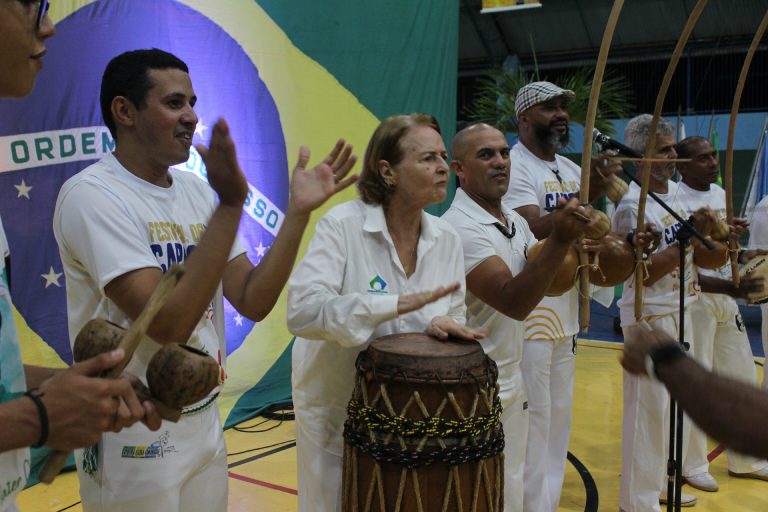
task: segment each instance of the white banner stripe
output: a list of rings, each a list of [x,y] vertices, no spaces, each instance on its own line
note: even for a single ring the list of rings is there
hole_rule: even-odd
[[[0,173],[86,160],[97,160],[115,150],[115,142],[105,125],[31,133],[0,137]],[[249,182],[249,195],[244,207],[245,212],[271,234],[275,237],[283,222],[284,214],[268,197]],[[190,157],[187,162],[178,165],[173,168],[193,173],[207,182],[206,169],[199,154],[193,147],[190,152]]]
[[[284,214],[268,197],[252,184],[248,182],[249,192],[247,200],[243,207],[244,211],[272,235],[276,236],[284,220]],[[173,168],[183,171],[191,172],[207,182],[207,171],[201,157],[193,146],[190,151],[190,157],[187,162],[178,165]]]
[[[114,140],[105,125],[31,133],[0,137],[0,173],[78,161],[99,159],[114,150],[115,146]]]

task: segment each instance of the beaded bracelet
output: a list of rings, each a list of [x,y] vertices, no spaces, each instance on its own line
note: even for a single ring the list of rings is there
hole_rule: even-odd
[[[23,395],[30,398],[37,408],[40,420],[41,430],[40,436],[37,443],[31,446],[34,448],[38,448],[44,446],[47,441],[49,433],[49,426],[47,410],[41,399],[42,394],[34,394],[40,391],[36,388],[27,391]]]

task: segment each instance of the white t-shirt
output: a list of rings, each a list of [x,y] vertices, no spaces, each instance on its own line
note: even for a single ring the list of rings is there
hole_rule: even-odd
[[[749,243],[748,245],[750,249],[768,249],[768,196],[765,196],[754,208],[749,217],[750,224],[749,231]]]
[[[26,390],[26,382],[15,328],[8,282],[8,278],[5,266],[5,258],[10,252],[6,237],[0,219],[0,404],[21,397]],[[14,506],[16,495],[25,487],[30,471],[31,463],[29,447],[23,448],[0,453],[0,512]]]
[[[676,269],[661,278],[652,285],[644,287],[642,317],[671,314],[678,311],[679,303],[679,271]],[[675,235],[681,224],[649,196],[646,203],[645,222],[653,222],[662,233],[661,241],[656,251],[661,251],[676,242]],[[620,202],[614,215],[612,231],[624,233],[636,228],[639,196],[639,186],[633,182],[630,186],[630,191]],[[627,326],[636,323],[634,311],[635,295],[635,277],[634,272],[625,282],[622,296],[618,303],[622,326]],[[692,250],[686,256],[685,276],[686,290],[686,305],[692,303],[700,293],[692,260]],[[678,184],[668,181],[668,194],[656,194],[683,218],[688,217],[677,193]]]
[[[65,182],[59,193],[54,214],[53,226],[65,272],[66,282],[69,334],[71,344],[83,325],[92,318],[103,318],[123,327],[130,326],[130,320],[104,293],[105,286],[115,278],[134,270],[151,267],[166,271],[172,263],[182,263],[196,246],[217,204],[215,193],[209,185],[191,173],[171,170],[172,184],[166,188],[154,185],[136,176],[123,167],[113,155],[109,154]],[[208,353],[224,366],[226,355],[224,329],[222,288],[220,284],[213,300],[195,328],[187,344]],[[144,338],[126,369],[143,379],[148,362],[160,346],[149,338]],[[237,240],[229,255],[230,260],[245,252]]]
[[[509,268],[513,276],[519,274],[523,269],[527,261],[527,249],[537,241],[524,218],[502,205],[502,212],[515,234],[510,240],[495,226],[499,221],[475,202],[462,189],[457,189],[455,197],[450,208],[442,217],[456,229],[462,241],[464,256],[464,273],[468,274],[484,261],[493,256],[499,256]],[[487,355],[496,361],[499,371],[498,381],[502,395],[512,380],[512,374],[521,361],[524,335],[523,322],[518,321],[498,311],[475,296],[468,290],[466,296],[468,326],[489,331],[489,336],[480,341]]]
[[[347,405],[353,391],[356,356],[374,339],[393,333],[423,332],[435,316],[447,315],[463,325],[465,321],[463,256],[460,239],[449,223],[422,212],[416,271],[407,279],[387,228],[382,208],[355,200],[334,207],[318,222],[308,251],[293,273],[288,284],[287,324],[290,331],[297,336],[292,353],[292,382],[296,421],[317,445],[339,456],[342,452],[342,434]],[[434,289],[457,281],[462,284],[459,290],[418,310],[397,316],[398,296]]]
[[[719,219],[726,220],[726,204],[725,191],[718,184],[711,184],[709,191],[699,191],[690,187],[683,182],[678,183],[678,191],[679,201],[683,206],[687,213],[686,218],[702,207],[709,207],[714,210]],[[697,267],[697,272],[701,275],[710,276],[728,280],[732,278],[731,264],[729,260],[727,263],[718,269],[711,270]]]
[[[510,151],[510,160],[511,164],[509,189],[503,198],[503,204],[511,210],[525,206],[534,205],[539,207],[541,217],[549,214],[546,208],[556,207],[560,198],[568,199],[579,194],[581,169],[570,160],[558,154],[552,163],[540,159],[526,148],[522,143],[518,142]],[[525,339],[542,340],[550,340],[575,335],[578,331],[578,290],[575,286],[564,294],[556,297],[545,297],[531,313],[525,323]],[[558,170],[559,180],[553,169]]]

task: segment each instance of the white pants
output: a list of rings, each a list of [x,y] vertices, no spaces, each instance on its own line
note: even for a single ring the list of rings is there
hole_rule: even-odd
[[[523,509],[524,489],[524,470],[529,421],[529,412],[527,408],[527,399],[522,374],[518,367],[513,373],[511,382],[500,382],[500,398],[503,408],[501,419],[505,437],[504,460],[504,512],[518,512]]]
[[[623,370],[623,412],[622,435],[622,460],[620,486],[620,508],[625,512],[660,512],[659,498],[662,490],[666,490],[666,469],[668,457],[670,397],[664,386],[660,383],[648,377],[632,375]],[[667,333],[676,338],[678,334],[677,314],[658,317],[648,320],[651,325],[664,329]],[[683,459],[684,461],[690,432],[690,421],[683,421]],[[692,343],[690,315],[686,314],[685,342]],[[625,343],[627,338],[624,327]]]
[[[567,336],[554,341],[548,340],[525,340],[523,346],[522,370],[529,404],[529,423],[524,475],[524,511],[529,512],[556,512],[562,489],[571,424],[575,362],[575,337]]]
[[[117,433],[104,433],[98,447],[97,467],[89,474],[85,469],[93,459],[88,459],[87,450],[77,450],[75,456],[80,484],[80,491],[84,512],[226,512],[228,485],[226,448],[216,403],[203,411],[183,416],[177,424],[165,421],[157,432],[152,432],[140,423]]]
[[[295,422],[297,449],[298,498],[298,512],[336,512],[341,510],[342,477],[343,457],[330,452],[314,443],[303,429],[300,422]]]
[[[693,355],[698,362],[708,369],[713,369],[716,373],[756,385],[757,381],[757,374],[751,349],[744,325],[736,303],[731,297],[720,294],[704,294],[689,307],[695,344]],[[691,476],[708,472],[709,468],[708,458],[707,435],[695,425],[692,425],[689,448],[683,466],[683,476]],[[768,465],[766,461],[727,450],[729,470],[738,473],[747,473],[760,470]],[[691,421],[686,415],[685,421]]]

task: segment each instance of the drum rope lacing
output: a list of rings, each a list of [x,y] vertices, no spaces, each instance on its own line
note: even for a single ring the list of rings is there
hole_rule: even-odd
[[[344,436],[347,445],[344,451],[344,490],[345,510],[371,512],[376,500],[380,510],[400,510],[403,504],[408,476],[413,480],[413,492],[417,512],[427,512],[419,484],[419,468],[437,463],[448,463],[449,473],[442,499],[442,511],[447,511],[453,497],[458,510],[464,510],[459,466],[467,462],[476,462],[475,476],[468,505],[470,512],[480,509],[498,512],[502,509],[501,490],[502,486],[504,437],[500,421],[501,407],[498,397],[497,371],[494,363],[488,358],[483,381],[471,372],[462,373],[459,378],[446,380],[432,371],[410,376],[415,382],[436,381],[444,396],[434,412],[430,413],[418,389],[414,388],[408,375],[398,370],[393,374],[381,373],[365,354],[361,352],[356,364],[358,373],[352,399],[356,405],[350,404],[352,411],[361,413],[357,419],[346,419],[344,426]],[[358,486],[357,481],[358,451],[365,453],[375,461],[373,477],[364,496],[362,508],[358,509]],[[386,504],[381,463],[393,463],[401,467],[398,489],[393,503]],[[466,415],[449,387],[469,380],[474,381],[476,392]],[[394,380],[404,383],[410,394],[405,405],[397,412],[386,388]],[[442,427],[473,433],[472,423],[484,427],[477,435],[450,436],[440,437]],[[440,416],[448,405],[459,419],[440,420]],[[420,428],[437,435],[411,435],[407,443],[405,433]],[[416,420],[404,416],[412,407],[416,408],[424,419]],[[487,412],[479,421],[472,420],[481,404]],[[374,394],[371,400],[368,388],[369,379],[379,385],[370,389]],[[388,415],[375,409],[381,400]],[[382,425],[381,431],[369,427]],[[394,425],[405,427],[399,432]]]
[[[390,433],[405,437],[418,437],[425,436],[442,438],[467,435],[471,437],[475,437],[489,430],[499,427],[502,408],[499,398],[495,397],[490,414],[474,417],[469,417],[461,420],[440,418],[432,416],[422,420],[416,420],[402,416],[390,416],[373,408],[362,405],[359,401],[351,399],[347,407],[348,419],[357,423],[361,428],[379,433]]]
[[[378,462],[395,463],[411,469],[438,463],[453,465],[489,458],[503,452],[504,436],[500,421],[502,409],[497,389],[486,389],[476,376],[469,372],[459,375],[458,383],[473,380],[478,391],[468,416],[464,413],[442,377],[435,373],[418,376],[420,380],[435,380],[444,391],[444,397],[434,414],[430,414],[418,391],[412,388],[408,374],[400,371],[386,375],[386,382],[382,382],[376,397],[369,403],[365,383],[359,383],[358,389],[363,392],[362,402],[354,396],[348,405],[348,418],[345,422],[343,436],[348,443],[366,453]],[[411,396],[400,414],[396,412],[387,392],[386,384],[395,379],[402,381],[411,391]],[[374,380],[379,380],[375,366],[361,357],[357,361],[358,370],[372,370]],[[419,420],[408,418],[402,415],[415,404],[425,419]],[[449,403],[460,419],[450,419],[438,417]],[[422,437],[417,449],[408,449],[402,438]],[[474,417],[480,396],[489,413]],[[380,399],[385,403],[387,414],[374,408]],[[436,441],[440,448],[423,449],[430,440]],[[443,440],[452,437],[459,439],[449,447]],[[392,442],[392,437],[399,438],[399,446]],[[496,380],[486,375],[486,382],[492,382]]]

